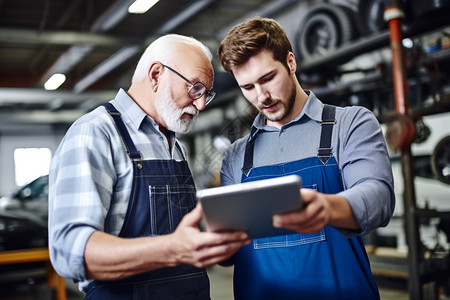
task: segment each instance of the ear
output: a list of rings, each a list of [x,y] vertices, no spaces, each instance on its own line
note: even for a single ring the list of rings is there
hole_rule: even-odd
[[[162,75],[163,67],[161,63],[159,62],[153,62],[150,67],[147,75],[148,77],[149,83],[151,87],[151,88],[155,93],[158,89],[160,80]]]
[[[287,65],[291,73],[295,73],[297,69],[297,65],[296,61],[295,56],[292,52],[289,52],[286,59],[287,61]]]

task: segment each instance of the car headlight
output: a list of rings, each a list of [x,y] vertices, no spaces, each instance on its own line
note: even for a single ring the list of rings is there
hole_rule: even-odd
[[[16,230],[21,226],[20,222],[19,222],[15,220],[10,220],[10,221],[3,219],[0,218],[0,232],[10,232]]]

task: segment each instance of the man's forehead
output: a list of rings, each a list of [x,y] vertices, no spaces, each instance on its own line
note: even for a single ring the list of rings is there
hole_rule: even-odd
[[[187,78],[192,81],[200,81],[206,84],[212,83],[213,79],[214,73],[212,65],[207,56],[200,47],[196,45],[187,44],[183,44],[177,49],[180,55],[176,57],[175,61],[175,65]]]
[[[266,53],[261,52],[253,56],[245,63],[233,69],[233,74],[239,85],[245,84],[256,81],[269,74],[276,70],[282,64],[275,60],[271,52],[267,51]]]

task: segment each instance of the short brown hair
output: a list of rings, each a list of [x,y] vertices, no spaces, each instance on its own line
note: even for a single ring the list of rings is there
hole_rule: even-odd
[[[245,63],[253,56],[264,50],[269,50],[273,53],[275,60],[279,61],[288,68],[286,58],[289,52],[292,52],[292,46],[285,32],[277,21],[267,18],[255,17],[245,22],[237,25],[232,29],[221,43],[218,50],[218,54],[223,68],[232,75],[232,68],[236,67]]]

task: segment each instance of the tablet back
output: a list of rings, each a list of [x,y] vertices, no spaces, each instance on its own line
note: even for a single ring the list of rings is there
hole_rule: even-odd
[[[244,230],[249,233],[250,238],[257,238],[285,234],[296,233],[287,229],[276,228],[272,226],[272,215],[302,208],[301,207],[300,191],[301,183],[301,178],[296,175],[288,176],[243,183],[239,184],[220,187],[201,190],[197,192],[197,197],[201,203],[204,213],[206,229],[210,231]]]

